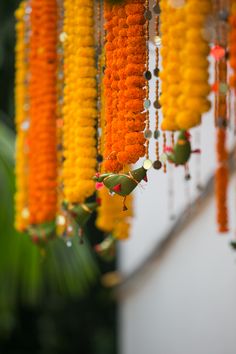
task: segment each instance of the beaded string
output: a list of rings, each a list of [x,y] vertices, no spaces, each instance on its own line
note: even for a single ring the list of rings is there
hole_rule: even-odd
[[[201,173],[201,154],[196,154],[195,161],[196,170],[195,174],[196,182],[196,188],[199,192],[200,191],[202,190]],[[197,128],[197,129],[195,137],[195,146],[200,147],[201,145],[201,133],[200,128]]]
[[[163,153],[164,151],[163,156],[165,153],[167,145],[167,141],[166,132],[163,132]],[[165,174],[167,171],[167,167],[166,160],[163,160],[163,170]]]
[[[102,104],[101,100],[102,80],[102,5],[101,0],[97,0],[96,16],[97,32],[97,169],[99,173],[101,170],[101,165],[103,160],[102,151],[102,139],[101,134],[102,136],[101,119],[101,114]]]
[[[56,225],[56,231],[58,236],[65,236],[67,232],[66,233],[67,223],[67,215],[65,211],[62,206],[64,198],[63,185],[63,159],[64,161],[63,152],[63,107],[64,99],[63,95],[64,85],[64,73],[63,69],[64,65],[64,57],[63,44],[65,37],[63,30],[64,23],[64,11],[63,0],[57,0],[58,20],[57,32],[58,36],[57,47],[57,117],[56,121],[57,135],[57,153],[58,175],[58,184],[57,191],[58,199]]]
[[[159,81],[158,77],[159,73],[159,47],[156,42],[155,50],[155,61],[156,59],[155,65],[154,74],[156,78],[155,88],[156,94],[156,99],[154,103],[155,113],[155,124],[154,139],[156,140],[155,147],[156,160],[153,164],[154,169],[159,169],[163,166],[160,160],[159,143],[159,138],[160,134],[159,129],[159,110],[161,107],[159,101]],[[156,41],[161,37],[159,37],[160,33],[159,29],[160,19],[159,17],[160,13],[160,9],[159,0],[157,0],[155,6],[154,4],[153,10],[156,14],[155,19],[155,23]]]
[[[146,71],[144,75],[145,75],[146,83],[146,97],[144,103],[144,107],[146,110],[146,123],[145,132],[144,134],[147,139],[146,141],[145,152],[145,156],[148,161],[149,159],[149,139],[151,134],[150,127],[150,123],[149,110],[150,106],[149,93],[149,81],[151,78],[151,74],[149,70],[149,21],[151,18],[151,13],[149,9],[149,0],[145,0],[145,14],[146,24],[145,28],[146,46]]]

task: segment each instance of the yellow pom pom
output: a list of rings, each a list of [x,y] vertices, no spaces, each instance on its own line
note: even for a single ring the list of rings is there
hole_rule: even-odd
[[[181,112],[177,115],[176,120],[181,130],[187,130],[191,128],[200,124],[201,122],[201,115],[197,113],[191,112],[193,111],[186,111],[188,110]]]
[[[165,119],[165,120],[162,121],[161,125],[161,129],[165,131],[167,130],[168,131],[175,131],[180,129],[178,125],[178,124],[173,121]]]

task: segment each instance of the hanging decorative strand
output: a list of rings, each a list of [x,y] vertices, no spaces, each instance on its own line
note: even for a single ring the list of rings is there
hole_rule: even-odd
[[[63,159],[64,161],[63,152],[63,105],[64,101],[63,97],[64,83],[64,70],[63,72],[64,62],[63,39],[64,39],[63,32],[63,27],[64,11],[63,0],[57,0],[58,6],[58,15],[57,38],[57,118],[56,122],[57,144],[57,169],[58,173],[57,202],[56,232],[58,236],[66,236],[71,234],[68,231],[68,214],[65,210],[63,204],[64,200],[63,181]]]
[[[99,206],[97,209],[97,214],[96,225],[99,229],[117,239],[126,239],[129,237],[130,223],[129,219],[132,215],[132,198],[130,195],[127,199],[127,211],[122,211],[122,200],[119,196],[111,195],[106,188],[104,188],[103,184],[98,183],[98,191],[97,191]],[[102,84],[101,89],[101,103],[100,120],[101,130],[104,131],[105,129],[105,105],[104,88]],[[102,135],[101,142],[101,154],[103,154],[104,146],[104,135]],[[113,242],[108,242],[108,246],[113,245]],[[104,168],[102,166],[102,172],[104,172]],[[100,244],[98,248],[102,247]],[[104,243],[107,245],[107,242]]]
[[[230,15],[229,22],[231,26],[229,36],[229,50],[230,56],[229,60],[231,68],[232,68],[233,72],[230,78],[230,85],[233,90],[235,95],[236,91],[236,0],[231,0],[231,10]]]
[[[145,0],[145,14],[146,24],[145,28],[146,46],[146,66],[145,68],[146,70],[144,74],[144,77],[146,81],[146,88],[145,86],[146,96],[144,102],[144,108],[146,112],[146,124],[144,134],[145,139],[146,137],[145,156],[148,161],[149,159],[149,140],[152,136],[152,132],[150,129],[150,119],[149,110],[151,106],[151,102],[149,98],[149,80],[151,80],[152,76],[150,71],[149,70],[149,20],[151,19],[152,15],[149,8],[149,0]]]
[[[122,199],[117,195],[111,196],[106,188],[102,188],[99,192],[99,196],[101,199],[101,204],[98,208],[98,216],[96,222],[96,226],[101,230],[108,234],[112,234],[113,237],[117,239],[127,239],[129,235],[129,231],[130,227],[129,219],[132,215],[132,196],[129,196],[126,201],[127,207],[127,211],[122,211]]]
[[[226,145],[227,135],[228,113],[227,100],[227,89],[222,91],[221,87],[227,85],[227,61],[225,55],[221,55],[219,58],[215,57],[216,60],[215,65],[215,81],[217,89],[215,93],[215,111],[216,137],[217,168],[215,175],[215,188],[216,198],[217,218],[218,228],[219,232],[223,233],[228,231],[228,211],[227,202],[228,180],[229,169],[228,164],[228,153]],[[227,45],[225,30],[220,18],[218,25],[217,42],[215,43],[219,48],[223,48],[225,54]],[[216,0],[215,7],[216,15],[220,14],[221,11],[225,9],[225,4],[218,0]]]
[[[54,220],[56,212],[57,196],[56,185],[57,187],[57,168],[56,145],[56,101],[57,95],[55,82],[56,82],[57,63],[56,56],[57,26],[57,7],[56,0],[31,0],[32,9],[31,16],[31,31],[30,44],[29,67],[30,78],[29,87],[30,110],[29,147],[29,200],[30,224],[38,224]]]
[[[119,161],[124,165],[126,165],[137,162],[140,157],[144,156],[145,152],[145,139],[143,133],[144,123],[147,118],[146,113],[143,112],[143,100],[145,97],[145,79],[144,77],[146,57],[145,22],[145,0],[138,0],[134,2],[129,0],[125,6],[127,30],[127,48],[126,46],[127,61],[125,69],[125,83],[126,87],[125,96],[125,108],[126,112],[125,117],[126,125],[125,144],[124,151],[118,155]]]
[[[95,126],[97,114],[96,105],[97,90],[96,89],[96,73],[94,41],[94,2],[91,0],[65,0],[64,5],[65,14],[64,23],[64,31],[61,35],[64,42],[64,54],[65,58],[64,65],[65,84],[64,93],[64,105],[63,109],[64,121],[63,127],[64,149],[64,157],[65,159],[63,167],[64,192],[66,201],[72,203],[83,203],[85,199],[93,194],[95,187],[92,177],[94,175],[96,167],[96,133]]]
[[[157,170],[159,170],[162,166],[162,164],[160,160],[159,143],[160,134],[159,127],[159,109],[161,108],[159,100],[159,78],[158,80],[159,72],[159,46],[156,44],[155,52],[156,58],[154,73],[155,78],[156,76],[155,89],[156,89],[155,96],[154,106],[155,110],[155,122],[154,139],[156,140],[155,147],[155,151],[156,159],[153,164],[153,168]],[[160,37],[159,25],[160,10],[159,0],[157,0],[156,4],[154,5],[153,9],[156,15],[155,18],[155,35],[156,35],[155,39],[156,41],[161,38]]]
[[[162,124],[163,129],[172,131],[180,129],[189,129],[201,123],[201,114],[209,110],[210,104],[207,97],[210,92],[210,88],[208,82],[208,70],[209,64],[207,58],[209,52],[209,48],[208,44],[202,35],[202,30],[205,20],[211,9],[211,0],[204,0],[199,3],[195,0],[189,0],[184,6],[175,9],[168,1],[161,0],[162,18],[162,45],[163,69],[161,73],[162,85],[162,89],[163,93],[160,99],[164,117]],[[196,5],[199,10],[196,12]],[[193,44],[197,41],[197,45]]]
[[[16,211],[15,220],[15,226],[18,231],[24,231],[28,226],[29,222],[28,199],[28,145],[27,141],[28,137],[28,130],[30,122],[28,108],[29,110],[28,93],[28,76],[27,78],[28,68],[28,19],[29,15],[26,15],[26,8],[29,3],[22,2],[15,14],[17,22],[16,25],[16,68],[15,97],[16,115],[15,119],[17,135],[16,146],[16,186],[17,192],[15,198],[15,207]]]
[[[102,13],[103,5],[101,0],[99,0],[95,3],[97,4],[96,11],[96,18],[97,36],[96,40],[97,46],[97,54],[96,58],[97,66],[97,171],[100,172],[101,170],[101,165],[103,161],[102,148],[102,125],[101,121],[102,107],[102,85],[103,75],[102,71],[105,64],[104,59],[102,35]]]
[[[144,0],[140,0],[137,2],[128,1],[118,5],[111,6],[107,4],[105,7],[106,51],[106,66],[104,83],[105,85],[106,107],[106,114],[105,147],[104,151],[105,161],[104,166],[107,171],[119,172],[125,166],[131,163],[135,163],[140,157],[144,155],[145,150],[144,146],[145,140],[142,131],[144,129],[146,116],[143,112],[143,100],[145,96],[145,92],[143,89],[145,85],[145,80],[144,75],[146,54],[144,23],[145,23],[144,12]]]
[[[211,106],[210,102],[207,98],[210,92],[210,86],[208,83],[209,76],[208,72],[209,64],[207,57],[209,53],[209,45],[202,35],[202,33],[206,19],[212,8],[211,5],[211,0],[203,0],[199,2],[195,0],[188,0],[185,7],[186,23],[186,36],[183,48],[181,51],[181,57],[184,58],[182,69],[182,88],[180,97],[178,99],[180,109],[176,117],[176,121],[180,129],[189,129],[200,124],[202,114],[208,111]]]
[[[181,50],[185,43],[186,24],[185,17],[185,6],[176,9],[166,0],[160,0],[161,12],[161,21],[162,43],[161,53],[162,57],[162,69],[160,73],[162,94],[160,97],[160,101],[162,108],[163,118],[161,126],[163,130],[174,131],[178,130],[179,127],[176,121],[176,117],[180,109],[181,109],[178,98],[181,95],[183,82],[182,72],[183,58],[181,54]]]

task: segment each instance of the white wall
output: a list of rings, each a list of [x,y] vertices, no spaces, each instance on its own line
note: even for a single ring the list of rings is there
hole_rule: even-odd
[[[146,279],[141,281],[121,302],[120,315],[121,354],[236,354],[236,254],[230,248],[228,244],[228,237],[216,235],[214,220],[214,201],[212,197],[202,214],[184,232],[173,244],[168,251],[157,264]],[[233,182],[231,188],[232,199],[235,194]]]
[[[120,337],[121,347],[120,354],[236,354],[236,256],[227,245],[235,227],[235,205],[236,195],[233,181],[229,193],[231,208],[230,226],[232,230],[228,237],[217,235],[215,221],[215,210],[213,196],[207,207],[188,229],[182,234],[156,266],[154,271],[120,302]],[[181,167],[175,168],[169,167],[167,175],[153,170],[149,172],[149,182],[135,192],[135,216],[133,223],[131,236],[129,240],[120,244],[120,271],[126,275],[132,272],[148,255],[156,244],[165,234],[172,225],[168,213],[168,188],[174,185],[174,212],[178,216],[188,203],[190,199],[194,199],[198,193],[196,189],[196,180],[199,169],[199,160],[197,156],[193,156],[190,165],[192,179],[188,184],[184,180],[184,172]],[[196,145],[197,128],[191,131],[192,135],[193,148],[202,148],[202,153],[200,171],[203,186],[215,169],[215,134],[213,112],[211,111],[203,117],[203,125],[200,129],[201,141],[201,146]],[[153,111],[151,111],[152,121],[150,126],[154,127]],[[154,96],[153,84],[150,90]],[[172,175],[173,184],[169,183]],[[153,51],[151,55],[153,67]],[[151,159],[155,159],[151,153]],[[231,146],[233,140],[231,135]]]

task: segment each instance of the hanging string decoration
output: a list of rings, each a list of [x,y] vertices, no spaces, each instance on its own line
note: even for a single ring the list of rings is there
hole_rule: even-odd
[[[56,133],[56,102],[57,96],[55,83],[57,70],[56,51],[57,27],[57,5],[55,0],[42,0],[40,3],[36,0],[32,0],[31,25],[30,47],[29,62],[29,71],[30,75],[29,88],[30,111],[29,109],[30,120],[29,135],[28,139],[29,143],[29,200],[30,224],[38,224],[54,220],[56,213],[57,195],[56,191],[57,183]]]
[[[106,171],[117,172],[121,171],[123,167],[131,163],[135,163],[145,152],[143,130],[145,126],[146,117],[143,106],[145,79],[143,75],[145,70],[146,56],[146,50],[145,31],[144,27],[145,21],[144,14],[145,8],[143,0],[140,0],[134,3],[131,1],[122,2],[122,4],[112,6],[107,3],[105,7],[106,53],[106,67],[104,80],[106,105],[105,114],[106,123],[105,136],[105,146],[104,153],[105,161],[104,165]]]
[[[181,52],[181,48],[183,48],[186,39],[185,36],[186,30],[185,11],[185,7],[183,6],[177,9],[171,6],[170,2],[166,0],[160,0],[161,14],[161,22],[162,44],[161,52],[162,58],[162,69],[159,75],[161,79],[161,86],[162,94],[160,97],[160,101],[162,108],[163,118],[161,126],[163,130],[174,131],[179,130],[179,126],[176,121],[176,117],[180,109],[180,106],[178,98],[181,95],[183,82],[182,73],[182,69],[183,59]]]
[[[198,3],[194,0],[190,0],[180,7],[176,8],[168,1],[162,0],[160,4],[162,10],[161,15],[162,23],[161,27],[162,35],[162,45],[163,69],[160,75],[162,82],[162,94],[160,100],[162,106],[163,116],[162,129],[172,131],[179,130],[186,130],[201,124],[201,115],[210,109],[210,103],[207,98],[210,91],[210,87],[208,83],[208,70],[209,64],[207,58],[209,51],[209,45],[202,35],[202,31],[207,16],[211,10],[211,0],[205,0]],[[198,9],[196,12],[196,5]]]
[[[63,181],[63,162],[64,158],[63,153],[63,107],[64,99],[63,101],[64,78],[64,72],[63,68],[64,66],[64,62],[63,43],[60,36],[63,31],[64,8],[63,4],[63,0],[58,0],[58,7],[57,11],[58,13],[57,36],[57,111],[56,122],[57,144],[57,205],[56,228],[56,232],[58,236],[64,235],[67,215],[63,207],[64,198]]]
[[[101,230],[107,234],[112,235],[115,239],[122,240],[129,238],[130,226],[130,219],[133,215],[132,210],[132,196],[129,196],[126,201],[127,209],[126,211],[122,211],[122,200],[119,196],[115,195],[111,196],[106,188],[102,188],[99,192],[99,196],[101,199],[101,204],[98,208],[97,213],[98,211],[98,216],[96,222],[96,226]]]
[[[96,85],[96,73],[94,41],[94,2],[91,0],[65,0],[64,5],[65,14],[64,23],[64,32],[61,33],[61,39],[64,44],[64,69],[65,85],[64,92],[63,123],[63,130],[64,162],[63,169],[64,193],[66,201],[72,203],[83,203],[85,199],[94,193],[95,187],[92,177],[95,173],[96,165],[96,131],[95,127],[97,114],[96,105],[96,98],[97,94]]]
[[[28,129],[30,124],[28,111],[29,107],[28,96],[28,79],[27,75],[28,69],[27,59],[28,53],[28,35],[27,31],[28,15],[26,21],[26,2],[22,2],[15,15],[17,20],[16,27],[16,62],[15,99],[16,112],[15,117],[15,121],[17,134],[16,147],[16,188],[17,192],[15,198],[15,207],[16,211],[15,222],[16,229],[19,231],[24,231],[28,226],[29,222],[28,199],[28,176],[27,178],[28,170]]]
[[[107,236],[103,242],[96,247],[96,251],[100,253],[101,249],[103,255],[105,250],[112,248],[113,250],[114,243],[114,239],[123,240],[129,238],[130,226],[130,219],[132,216],[132,196],[128,196],[126,203],[127,207],[127,211],[122,211],[122,199],[114,194],[111,196],[106,188],[102,188],[104,183],[97,183],[97,201],[99,205],[97,209],[97,215],[96,224],[97,228],[103,231]],[[104,148],[104,134],[101,133],[105,131],[105,103],[103,79],[101,68],[105,63],[104,61],[105,57],[101,52],[99,63],[100,61],[99,82],[100,86],[98,91],[100,94],[98,99],[99,107],[98,130],[100,129],[100,132],[98,131],[98,154],[103,156]],[[104,172],[104,168],[102,164],[100,166],[103,173]],[[98,12],[100,9],[99,5]]]
[[[233,91],[236,92],[236,1],[234,0],[232,0],[230,17],[229,19],[229,23],[231,27],[230,29],[229,38],[229,50],[230,56],[229,60],[231,68],[232,68],[233,72],[230,78],[230,83],[231,87],[235,90]]]
[[[215,56],[213,51],[213,55],[215,58],[215,85],[217,89],[215,91],[215,113],[216,135],[216,143],[217,165],[215,176],[215,190],[216,198],[217,220],[219,232],[223,233],[228,231],[228,212],[227,199],[229,171],[228,162],[228,153],[226,145],[227,139],[228,112],[227,89],[227,61],[225,56],[227,45],[227,36],[225,32],[225,26],[222,26],[222,21],[219,15],[219,19],[217,35],[215,46],[222,50],[222,54],[219,56]],[[225,4],[220,1],[216,1],[215,6],[216,14],[220,14],[221,11],[225,9]]]
[[[35,243],[41,245],[57,235],[65,240],[69,248],[72,244],[70,238],[77,234],[83,243],[83,230],[92,214],[97,211],[96,226],[105,233],[104,241],[96,247],[99,253],[111,255],[114,250],[115,240],[128,239],[132,214],[132,192],[148,181],[147,172],[150,168],[166,170],[167,161],[176,166],[183,165],[186,171],[186,179],[190,179],[188,163],[192,154],[201,152],[192,148],[190,129],[200,125],[204,113],[208,112],[211,106],[208,96],[211,90],[209,83],[209,52],[215,60],[215,81],[212,87],[215,95],[215,115],[217,164],[215,183],[218,228],[220,232],[228,231],[227,193],[229,176],[227,142],[230,110],[229,97],[229,84],[235,95],[236,83],[235,35],[236,21],[236,0],[229,1],[213,0],[155,0],[151,12],[149,0],[40,0],[23,0],[16,14],[17,23],[16,66],[16,89],[15,93],[17,142],[16,147],[16,228],[20,231],[27,231]],[[210,48],[207,30],[213,21],[215,25],[209,31],[215,34]],[[151,28],[155,33],[155,49],[152,53],[150,42]],[[160,156],[159,144],[162,128],[163,134],[163,152]],[[151,160],[151,137],[155,148],[155,158]],[[150,61],[150,53],[154,54],[155,62]],[[155,100],[150,101],[155,91]],[[228,71],[228,58],[231,67]],[[152,105],[155,110],[152,118]]]
[[[153,73],[156,79],[155,84],[155,100],[153,104],[155,109],[155,128],[153,136],[156,142],[155,143],[155,153],[156,159],[153,164],[153,168],[157,170],[159,170],[162,166],[162,162],[160,161],[159,140],[161,133],[160,135],[159,124],[159,117],[160,119],[159,112],[161,107],[159,94],[160,94],[159,90],[160,84],[158,76],[159,78],[159,47],[156,42],[155,55],[155,67]],[[158,0],[155,5],[154,4],[153,10],[155,14],[155,42],[160,41],[160,4],[159,0]]]
[[[209,76],[209,62],[207,58],[210,50],[208,42],[204,39],[203,32],[204,25],[207,18],[212,9],[211,2],[210,0],[205,0],[198,2],[195,0],[188,0],[185,6],[186,36],[184,45],[181,50],[181,55],[184,59],[182,67],[182,91],[178,100],[181,107],[176,116],[176,121],[180,129],[189,129],[198,125],[201,123],[201,117],[203,113],[208,112],[211,106],[210,102],[207,97],[210,92],[210,86],[208,82]]]

